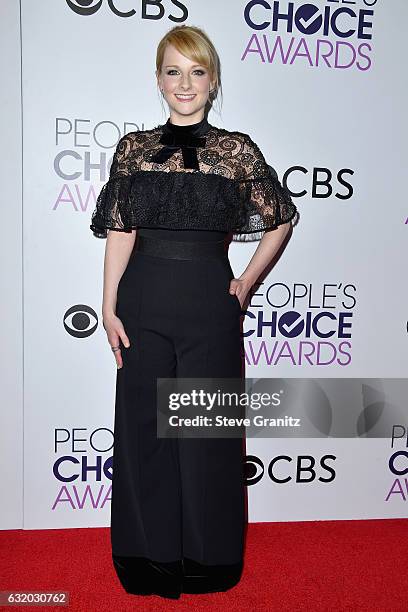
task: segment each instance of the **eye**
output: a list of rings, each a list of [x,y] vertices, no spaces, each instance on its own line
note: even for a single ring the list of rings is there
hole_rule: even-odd
[[[201,76],[205,74],[205,71],[201,69],[197,69],[193,71],[196,73],[199,73],[200,75]],[[170,75],[175,72],[177,72],[177,70],[173,69],[169,69],[166,74]]]

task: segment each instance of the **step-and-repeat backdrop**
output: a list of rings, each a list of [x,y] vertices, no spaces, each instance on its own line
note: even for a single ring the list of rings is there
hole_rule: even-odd
[[[167,120],[168,108],[159,95],[154,74],[156,46],[167,29],[182,23],[202,27],[213,41],[221,58],[223,94],[221,110],[216,103],[208,118],[211,124],[250,134],[293,197],[301,216],[284,251],[254,292],[242,322],[246,377],[276,379],[283,387],[293,379],[332,379],[333,385],[344,385],[337,402],[317,400],[304,416],[316,430],[304,438],[278,434],[246,439],[249,517],[250,522],[395,517],[406,517],[408,463],[405,406],[396,406],[372,382],[372,394],[361,393],[362,377],[369,388],[371,380],[407,377],[407,259],[408,205],[404,196],[406,172],[406,76],[403,33],[408,14],[405,0],[228,1],[44,0],[21,0],[23,195],[23,274],[24,408],[21,433],[24,457],[22,477],[9,484],[23,489],[23,520],[13,527],[38,528],[109,526],[116,366],[102,323],[101,312],[105,240],[94,237],[88,226],[96,197],[108,177],[109,167],[118,139],[128,131],[151,128]],[[258,243],[231,243],[230,260],[236,277],[244,270]],[[379,424],[385,425],[382,437],[373,434]],[[282,414],[290,414],[290,403],[285,403]],[[326,393],[321,381],[315,382],[322,394]]]

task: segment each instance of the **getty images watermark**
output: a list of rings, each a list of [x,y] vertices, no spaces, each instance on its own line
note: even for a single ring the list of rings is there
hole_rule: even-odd
[[[258,437],[342,437],[387,438],[391,427],[397,423],[404,427],[408,421],[407,399],[408,395],[408,379],[348,378],[245,378],[157,378],[157,434],[158,438],[197,437],[201,438]]]

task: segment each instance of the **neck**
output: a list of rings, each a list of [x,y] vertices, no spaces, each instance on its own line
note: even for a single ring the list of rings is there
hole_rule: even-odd
[[[207,120],[205,116],[198,121],[193,122],[195,123],[176,124],[172,122],[170,116],[164,126],[165,132],[172,134],[176,136],[190,135],[195,136],[202,136],[206,134],[211,127]]]

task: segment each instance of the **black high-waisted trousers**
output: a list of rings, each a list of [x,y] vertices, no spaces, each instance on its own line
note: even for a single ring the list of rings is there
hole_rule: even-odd
[[[233,273],[227,255],[209,258],[179,259],[147,254],[138,250],[139,236],[144,234],[138,229],[135,246],[118,287],[116,312],[131,343],[127,349],[120,340],[123,367],[117,370],[111,509],[111,541],[114,566],[123,588],[131,594],[155,594],[176,599],[183,593],[201,593],[228,590],[240,580],[242,570],[245,511],[243,438],[157,438],[156,377],[221,377],[238,378],[242,377],[240,321],[241,308],[238,298],[228,292]],[[144,235],[155,241],[154,231]],[[207,241],[219,232],[206,234]],[[188,232],[189,240],[194,239],[194,232]]]

